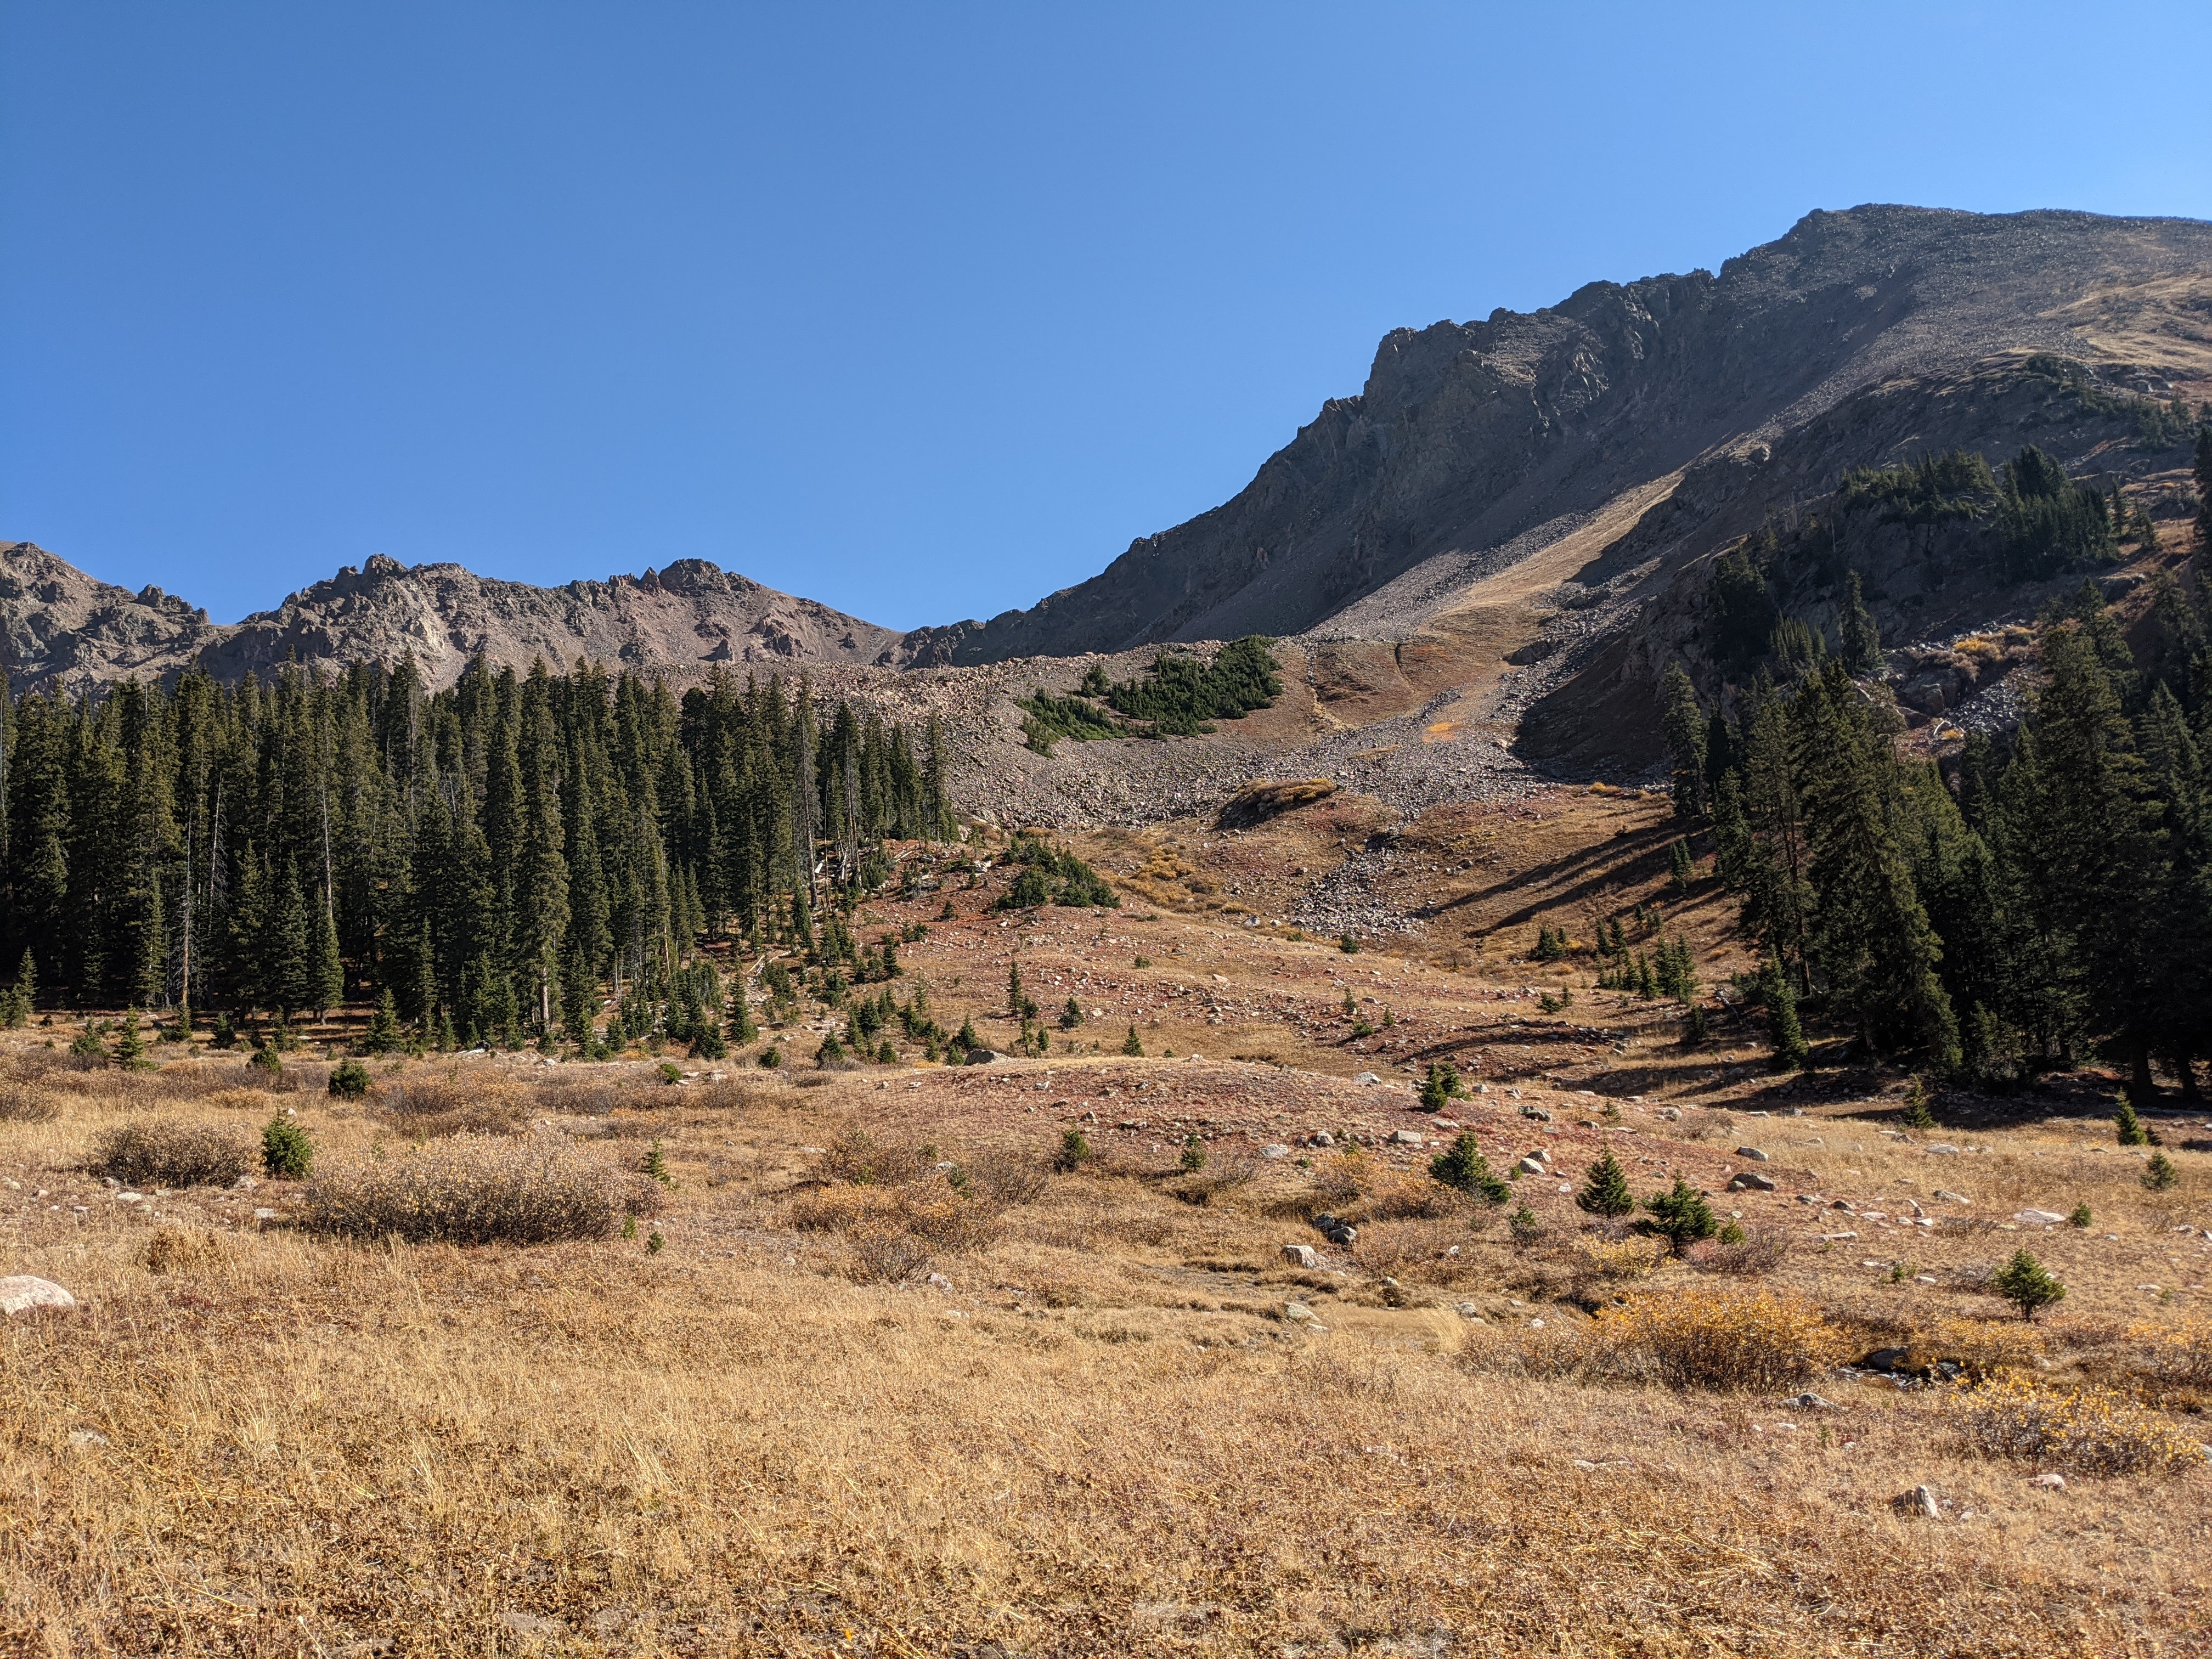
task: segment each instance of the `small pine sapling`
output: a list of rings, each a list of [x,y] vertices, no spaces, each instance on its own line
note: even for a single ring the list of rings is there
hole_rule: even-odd
[[[274,1046],[265,1046],[253,1051],[248,1060],[249,1067],[263,1073],[267,1079],[273,1081],[282,1076],[283,1067],[281,1057]]]
[[[1936,1121],[1929,1105],[1927,1091],[1921,1079],[1916,1076],[1908,1083],[1899,1121],[1905,1127],[1916,1131],[1931,1130],[1936,1127]]]
[[[1073,1030],[1083,1024],[1085,1017],[1077,1000],[1072,994],[1066,1000],[1060,1014],[1059,1022],[1061,1030]]]
[[[2150,1144],[2149,1133],[2141,1121],[2131,1101],[2123,1099],[2114,1120],[2118,1145],[2125,1146],[2142,1146]]]
[[[1670,1189],[1644,1200],[1642,1206],[1651,1214],[1650,1229],[1667,1238],[1678,1255],[1691,1243],[1713,1237],[1719,1224],[1702,1194],[1677,1171]]]
[[[1608,1219],[1631,1215],[1637,1207],[1624,1170],[1609,1149],[1587,1168],[1585,1185],[1576,1198],[1577,1206],[1587,1212]]]
[[[2066,1293],[2065,1286],[2046,1271],[2027,1249],[2020,1248],[1990,1281],[1992,1288],[2005,1300],[2021,1310],[2023,1318],[2032,1322],[2037,1311],[2062,1299]]]
[[[2085,1201],[2078,1202],[2067,1218],[2069,1224],[2077,1229],[2086,1230],[2093,1224],[2093,1213],[2090,1206]]]
[[[781,1048],[772,1042],[759,1054],[757,1064],[763,1069],[775,1070],[780,1068],[782,1062]]]
[[[964,1054],[981,1049],[985,1046],[970,1018],[965,1018],[955,1039],[955,1047]]]
[[[313,1162],[313,1146],[305,1130],[290,1116],[281,1113],[271,1119],[263,1131],[262,1147],[264,1171],[270,1179],[301,1180],[308,1176]]]
[[[349,1058],[340,1062],[331,1072],[326,1084],[326,1094],[337,1098],[356,1100],[364,1097],[370,1085],[369,1073],[357,1060]]]
[[[1670,884],[1677,896],[1687,894],[1694,878],[1694,865],[1686,841],[1678,838],[1670,846]]]
[[[2154,1152],[2148,1161],[2140,1178],[2144,1189],[2155,1192],[2168,1190],[2178,1185],[2179,1178],[2178,1169],[2163,1152]]]
[[[1192,1133],[1187,1138],[1181,1152],[1180,1164],[1182,1170],[1188,1173],[1196,1173],[1203,1169],[1207,1158],[1199,1134]]]
[[[641,1171],[666,1189],[673,1190],[677,1184],[667,1164],[660,1139],[657,1138],[653,1140]]]
[[[1438,1183],[1464,1192],[1494,1205],[1504,1203],[1510,1193],[1505,1182],[1492,1171],[1472,1133],[1462,1133],[1449,1150],[1435,1158],[1430,1164],[1431,1177]]]
[[[1143,1057],[1145,1051],[1135,1026],[1132,1024],[1128,1027],[1121,1051],[1125,1056]]]
[[[1069,1128],[1064,1133],[1060,1147],[1054,1159],[1054,1167],[1063,1172],[1072,1171],[1094,1158],[1094,1152],[1082,1131],[1078,1128]]]

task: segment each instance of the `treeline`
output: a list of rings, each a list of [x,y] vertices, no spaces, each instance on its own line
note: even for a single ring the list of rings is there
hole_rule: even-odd
[[[2040,683],[2030,716],[2006,739],[1972,736],[1952,772],[1899,757],[1895,710],[1827,657],[1787,686],[1762,675],[1730,714],[1702,708],[1686,674],[1671,668],[1663,693],[1677,813],[1709,823],[1717,875],[1741,900],[1741,927],[1766,959],[1764,988],[1795,1030],[1791,1004],[1826,1014],[1871,1052],[1913,1054],[1934,1068],[1997,1084],[2101,1052],[2125,1064],[2139,1094],[2151,1091],[2154,1059],[2167,1064],[2195,1095],[2194,1062],[2212,1052],[2212,592],[2200,574],[2191,592],[2169,584],[2158,599],[2159,669],[2139,668],[2093,584],[2045,615],[2039,629]],[[2198,443],[2199,490],[2212,500],[2212,431]]]
[[[661,683],[584,665],[564,675],[471,665],[453,688],[428,694],[410,659],[390,669],[362,663],[331,679],[295,668],[228,690],[192,673],[168,690],[128,682],[100,697],[32,695],[0,700],[0,951],[47,1002],[225,1008],[290,1015],[387,994],[395,1016],[434,1038],[511,1042],[594,1012],[603,983],[633,1012],[699,1000],[686,975],[701,938],[817,939],[813,920],[888,878],[883,841],[949,834],[942,735],[935,720],[918,736],[846,702],[818,708],[807,684],[716,677],[678,699]]]

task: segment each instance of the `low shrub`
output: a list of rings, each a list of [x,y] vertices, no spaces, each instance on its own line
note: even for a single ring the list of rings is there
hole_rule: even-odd
[[[1615,1241],[1588,1235],[1575,1241],[1576,1264],[1584,1276],[1610,1281],[1632,1280],[1649,1276],[1658,1266],[1665,1255],[1664,1249],[1650,1237],[1630,1237]]]
[[[58,1114],[58,1103],[48,1091],[31,1085],[13,1082],[0,1082],[0,1122],[34,1123],[52,1121]]]
[[[1035,1156],[1000,1150],[988,1150],[972,1154],[959,1161],[959,1170],[973,1192],[1003,1206],[1015,1206],[1033,1202],[1043,1194],[1048,1183],[1046,1170]]]
[[[1911,1368],[1920,1369],[1945,1360],[1959,1365],[1970,1379],[1978,1380],[2009,1370],[2033,1369],[2045,1349],[2041,1334],[2032,1327],[2007,1321],[1945,1318],[1913,1331],[1907,1342]]]
[[[481,1137],[520,1134],[526,1127],[528,1115],[526,1103],[502,1091],[462,1086],[453,1079],[433,1077],[387,1084],[374,1093],[374,1109],[393,1128],[415,1141],[468,1134]],[[623,1102],[619,1096],[586,1103],[591,1115],[601,1115]]]
[[[607,1238],[625,1218],[658,1214],[665,1195],[654,1182],[623,1171],[568,1145],[520,1144],[506,1139],[463,1134],[337,1169],[308,1187],[299,1217],[309,1231],[363,1237],[395,1237],[409,1243],[535,1243]]]
[[[1968,1448],[1986,1456],[2014,1459],[2093,1474],[2173,1473],[2206,1462],[2204,1447],[2163,1413],[2111,1389],[2095,1386],[2054,1386],[2022,1374],[2007,1373],[1976,1385],[1959,1396],[1953,1407],[1954,1419]]]
[[[830,1231],[841,1235],[848,1252],[844,1270],[861,1282],[896,1282],[923,1271],[938,1255],[981,1249],[997,1237],[1000,1206],[969,1191],[965,1194],[949,1182],[917,1182],[890,1186],[844,1184],[812,1188],[793,1198],[787,1212],[792,1224],[801,1231]]]
[[[189,1187],[198,1185],[230,1185],[249,1172],[256,1161],[254,1147],[228,1126],[143,1119],[129,1121],[98,1136],[88,1167],[94,1175],[112,1177],[129,1186]]]
[[[331,1097],[349,1100],[362,1099],[369,1091],[371,1081],[368,1073],[357,1060],[347,1058],[332,1069],[326,1084],[326,1091]]]
[[[2174,1326],[2156,1326],[2146,1322],[2130,1325],[2126,1336],[2142,1357],[2142,1366],[2148,1375],[2164,1382],[2200,1388],[2212,1388],[2212,1316],[2199,1316]]]
[[[1801,1383],[1838,1361],[1845,1351],[1842,1336],[1806,1299],[1791,1294],[1702,1286],[1638,1294],[1624,1305],[1602,1309],[1587,1326],[1515,1334],[1508,1347],[1490,1354],[1531,1374],[1722,1390],[1769,1390]]]
[[[931,1172],[940,1160],[933,1146],[878,1141],[856,1124],[846,1127],[817,1160],[811,1175],[818,1181],[848,1185],[893,1186],[915,1180]]]
[[[1736,1236],[1730,1239],[1728,1228],[1713,1239],[1691,1247],[1686,1260],[1698,1271],[1742,1277],[1754,1277],[1776,1270],[1787,1259],[1790,1248],[1789,1234],[1782,1228],[1758,1224],[1746,1229],[1732,1226]]]

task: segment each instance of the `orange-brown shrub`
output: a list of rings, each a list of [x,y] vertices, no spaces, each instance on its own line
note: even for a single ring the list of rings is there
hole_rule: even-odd
[[[33,1085],[9,1081],[0,1083],[0,1122],[40,1122],[51,1121],[58,1115],[59,1109],[58,1103],[48,1091]]]
[[[255,1148],[232,1128],[226,1126],[149,1119],[134,1119],[101,1133],[94,1141],[88,1170],[131,1186],[146,1185],[180,1188],[199,1185],[229,1185],[248,1172],[257,1162]]]
[[[606,1237],[626,1217],[657,1214],[665,1195],[658,1182],[628,1173],[571,1146],[464,1134],[333,1170],[311,1184],[299,1220],[310,1231],[367,1237],[396,1237],[409,1243],[532,1243]]]
[[[1952,1415],[1969,1448],[1987,1456],[2012,1458],[2095,1474],[2171,1473],[2206,1462],[2205,1448],[2165,1414],[2113,1390],[2098,1386],[2056,1386],[2014,1372],[1983,1382],[1956,1397]]]

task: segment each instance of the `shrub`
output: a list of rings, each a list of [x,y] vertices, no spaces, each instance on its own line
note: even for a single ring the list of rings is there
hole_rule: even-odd
[[[1777,1269],[1787,1257],[1790,1245],[1787,1233],[1779,1227],[1757,1226],[1747,1231],[1733,1222],[1709,1243],[1696,1247],[1687,1258],[1693,1267],[1705,1272],[1749,1278]]]
[[[1978,1383],[1959,1397],[1953,1410],[1968,1448],[1986,1456],[2022,1459],[2038,1466],[2055,1465],[2087,1474],[2107,1475],[2178,1472],[2206,1462],[2204,1448],[2164,1414],[2110,1389],[2092,1385],[2072,1387],[2050,1385],[2026,1375],[2008,1374]]]
[[[330,1096],[349,1100],[360,1099],[366,1096],[371,1085],[369,1073],[357,1060],[348,1059],[340,1062],[332,1071],[327,1081],[326,1091]]]
[[[98,1036],[88,1029],[72,1040],[67,1053],[75,1060],[105,1065],[109,1058],[107,1049]]]
[[[2200,1388],[2212,1387],[2212,1317],[2199,1316],[2178,1326],[2160,1327],[2142,1322],[2130,1327],[2127,1334],[2146,1353],[2145,1370],[2159,1380]]]
[[[1135,1026],[1132,1024],[1128,1027],[1121,1051],[1125,1056],[1143,1057],[1145,1051]]]
[[[253,1164],[252,1148],[228,1127],[139,1119],[107,1131],[95,1139],[90,1170],[93,1174],[112,1177],[130,1186],[188,1187],[197,1185],[230,1185],[246,1174]]]
[[[466,1133],[483,1136],[518,1133],[523,1127],[527,1112],[520,1102],[494,1093],[463,1090],[451,1079],[425,1077],[409,1083],[392,1083],[378,1091],[376,1104],[381,1115],[397,1129],[416,1141]]]
[[[782,1062],[781,1048],[771,1042],[757,1057],[757,1065],[763,1069],[774,1070],[779,1068]]]
[[[1587,1237],[1576,1241],[1575,1249],[1580,1265],[1589,1275],[1608,1280],[1627,1280],[1648,1276],[1657,1266],[1664,1253],[1655,1240],[1646,1237],[1631,1237],[1617,1241]]]
[[[273,1080],[283,1076],[283,1064],[277,1049],[272,1045],[253,1050],[247,1060],[249,1067],[262,1073],[265,1079]]]
[[[849,1055],[835,1032],[826,1035],[817,1049],[815,1056],[817,1066],[825,1070],[841,1069],[850,1064]]]
[[[1054,1159],[1054,1167],[1064,1172],[1072,1171],[1093,1160],[1096,1153],[1080,1129],[1071,1127],[1065,1132],[1060,1149]]]
[[[930,1172],[939,1159],[932,1146],[877,1141],[856,1124],[844,1129],[817,1161],[812,1174],[817,1181],[849,1185],[891,1186],[914,1181]]]
[[[566,1146],[549,1146],[465,1135],[338,1169],[314,1182],[306,1193],[300,1221],[309,1231],[325,1234],[467,1244],[503,1243],[524,1244],[608,1237],[625,1218],[656,1214],[665,1197],[659,1186]]]
[[[281,1114],[271,1118],[263,1131],[261,1144],[264,1172],[272,1179],[304,1180],[312,1166],[313,1146],[305,1130],[295,1120]]]
[[[1726,1389],[1771,1389],[1812,1376],[1836,1362],[1844,1350],[1841,1334],[1824,1320],[1814,1304],[1794,1293],[1695,1288],[1639,1296],[1625,1307],[1602,1310],[1593,1323],[1591,1365],[1597,1370],[1625,1377],[1644,1377],[1672,1386]]]
[[[1194,1132],[1188,1136],[1182,1148],[1179,1161],[1181,1169],[1186,1173],[1195,1174],[1205,1167],[1206,1157],[1203,1144],[1198,1134]]]
[[[2162,1151],[2152,1154],[2141,1175],[2141,1183],[2145,1189],[2152,1191],[2163,1191],[2170,1189],[2178,1184],[2179,1177],[2177,1168]]]
[[[2093,1224],[2093,1214],[2090,1207],[2086,1201],[2078,1202],[2067,1218],[2069,1224],[2077,1229],[2087,1229]]]
[[[1999,1295],[2019,1309],[2025,1319],[2032,1322],[2038,1310],[2063,1299],[2066,1293],[2065,1286],[2048,1273],[2029,1251],[2021,1247],[1993,1277],[1990,1285]]]
[[[0,1122],[27,1123],[50,1121],[58,1115],[58,1106],[52,1096],[41,1090],[21,1083],[0,1083]]]
[[[2033,1368],[2044,1353],[2040,1334],[2032,1328],[2009,1321],[1942,1319],[1923,1331],[1916,1332],[1908,1344],[1911,1361],[1917,1369],[1941,1361],[1954,1362],[1973,1381],[2010,1370]]]

